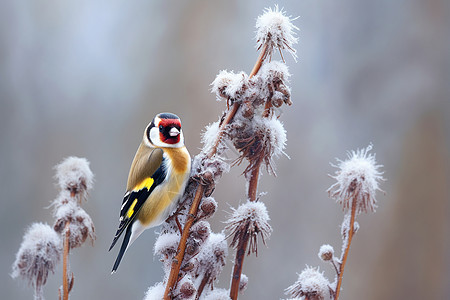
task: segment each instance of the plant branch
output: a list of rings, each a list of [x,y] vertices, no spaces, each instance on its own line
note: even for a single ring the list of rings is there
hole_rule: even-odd
[[[346,247],[341,261],[339,269],[338,278],[335,295],[335,300],[338,300],[340,292],[343,276],[345,266],[349,251],[351,243],[354,233],[354,225],[356,214],[356,203],[357,199],[354,195],[352,203],[351,216],[349,230],[346,239],[347,239],[346,243]]]
[[[69,225],[70,227],[70,221],[66,221],[65,227],[64,232],[65,232],[63,246],[63,300],[68,300],[69,298],[69,289],[68,268],[68,264],[69,246],[70,230]]]
[[[171,300],[171,294],[178,280],[180,270],[182,262],[183,261],[186,247],[186,243],[190,233],[190,229],[195,219],[201,199],[202,199],[204,190],[204,185],[199,184],[197,188],[195,196],[192,204],[189,211],[188,217],[186,221],[178,247],[177,254],[173,260],[171,270],[166,287],[164,295],[164,300]]]
[[[239,288],[241,275],[245,256],[247,245],[249,240],[248,227],[243,230],[243,234],[238,243],[236,253],[235,263],[234,263],[232,279],[230,290],[230,299],[236,300],[238,297]]]
[[[210,273],[206,273],[203,278],[198,288],[196,296],[196,298],[194,299],[198,300],[200,297],[204,289],[204,288],[210,279]]]

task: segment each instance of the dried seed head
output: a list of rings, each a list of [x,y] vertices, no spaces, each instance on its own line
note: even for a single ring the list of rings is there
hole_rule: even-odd
[[[311,267],[306,267],[300,274],[296,282],[285,290],[287,294],[293,297],[306,297],[311,300],[321,300],[330,299],[330,293],[329,282],[319,270]]]
[[[186,276],[182,278],[178,284],[179,286],[179,294],[177,298],[178,299],[194,299],[196,291],[196,289],[194,285],[190,279]]]
[[[257,115],[256,114],[251,123],[243,123],[243,125],[235,127],[230,133],[230,137],[233,141],[236,148],[240,153],[240,157],[236,160],[235,164],[239,164],[246,158],[249,162],[249,164],[243,173],[248,174],[255,168],[259,168],[261,160],[265,163],[268,171],[274,174],[273,160],[273,156],[276,157],[284,153],[284,149],[286,144],[286,132],[281,122],[274,116],[267,118]]]
[[[332,260],[334,255],[334,251],[333,247],[327,244],[325,244],[321,246],[318,254],[319,258],[324,261],[330,261]]]
[[[293,18],[286,16],[284,11],[279,9],[277,4],[274,8],[266,8],[263,14],[258,17],[256,23],[257,32],[256,33],[257,47],[258,49],[262,48],[264,44],[268,44],[268,56],[271,57],[275,47],[281,50],[288,50],[295,60],[297,56],[296,51],[292,46],[298,42],[298,38],[295,37],[295,30],[299,29],[291,23],[297,18]]]
[[[197,264],[196,265],[195,274],[199,275],[202,274],[208,278],[207,284],[212,284],[220,273],[225,265],[226,257],[228,253],[228,249],[224,234],[211,233],[209,237],[202,246],[200,251],[196,257]]]
[[[154,254],[156,255],[160,255],[162,260],[166,260],[170,259],[175,256],[180,238],[180,235],[176,233],[166,233],[162,234],[162,232],[157,239],[154,246]]]
[[[211,232],[210,224],[206,221],[199,221],[193,225],[190,230],[191,237],[202,243],[208,238]]]
[[[217,209],[218,205],[214,198],[212,197],[205,197],[207,198],[203,198],[201,203],[200,205],[201,215],[200,213],[200,218],[208,218],[212,217]]]
[[[244,72],[236,73],[223,70],[217,75],[215,79],[212,83],[212,92],[216,94],[217,100],[224,99],[230,100],[233,102],[242,100],[243,96],[245,95],[248,88],[248,84],[249,76]]]
[[[333,178],[338,181],[328,189],[329,196],[334,199],[343,206],[344,209],[350,209],[354,199],[356,202],[356,213],[371,211],[374,212],[376,207],[376,200],[375,195],[377,190],[379,190],[378,181],[383,180],[382,173],[378,169],[382,166],[376,164],[375,155],[367,153],[373,148],[371,143],[367,148],[355,151],[348,152],[348,159],[345,161],[338,160],[337,170]]]
[[[49,225],[40,223],[33,223],[24,235],[22,243],[16,255],[16,259],[12,267],[12,272],[11,276],[14,278],[20,277],[35,288],[35,299],[41,299],[43,286],[46,284],[49,272],[54,273],[57,264],[59,263],[62,252],[62,243],[59,236]]]
[[[88,191],[92,189],[93,185],[93,174],[89,167],[89,161],[84,158],[72,157],[68,157],[55,167],[56,171],[55,177],[61,190],[69,192],[72,198],[76,199],[81,204],[82,200],[86,200],[87,195]]]
[[[272,229],[268,222],[270,219],[265,205],[261,202],[257,202],[247,201],[247,203],[240,205],[238,209],[234,209],[228,220],[226,221],[227,225],[225,229],[229,232],[227,238],[233,236],[231,243],[231,247],[237,247],[238,241],[248,234],[249,236],[249,248],[248,253],[257,253],[257,236],[260,235],[264,244],[266,239],[270,236]]]
[[[54,226],[55,231],[61,234],[65,231],[66,224],[69,223],[68,230],[70,231],[69,242],[69,247],[72,249],[81,246],[86,240],[89,237],[93,243],[95,239],[95,228],[92,220],[88,214],[75,202],[70,201],[62,205],[55,205],[54,216],[56,220]]]

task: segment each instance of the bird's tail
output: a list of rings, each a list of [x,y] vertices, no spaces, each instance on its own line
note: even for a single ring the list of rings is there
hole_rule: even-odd
[[[116,272],[124,254],[128,246],[130,241],[131,231],[132,226],[128,226],[126,232],[120,249],[112,270],[112,274]]]

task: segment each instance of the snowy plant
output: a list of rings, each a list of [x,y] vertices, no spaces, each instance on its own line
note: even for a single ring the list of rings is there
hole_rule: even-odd
[[[376,205],[375,193],[379,189],[379,181],[384,179],[380,170],[381,165],[377,165],[375,158],[375,154],[369,154],[373,147],[371,143],[368,147],[360,150],[348,152],[348,159],[344,161],[338,159],[337,170],[334,176],[330,176],[338,181],[328,189],[329,196],[342,205],[345,213],[341,227],[342,249],[340,258],[335,256],[334,248],[328,244],[321,245],[317,256],[323,261],[331,264],[336,273],[336,278],[333,283],[329,283],[327,279],[318,270],[308,267],[301,273],[296,283],[286,289],[286,293],[294,297],[305,297],[305,299],[332,299],[337,300],[340,293],[345,264],[347,260],[352,239],[354,235],[359,229],[359,225],[356,221],[356,216],[363,212],[374,212]]]
[[[256,37],[257,47],[261,52],[250,75],[243,71],[221,70],[210,86],[218,101],[223,100],[226,104],[226,108],[218,121],[206,126],[202,137],[203,147],[200,153],[193,158],[190,179],[175,211],[162,226],[154,248],[155,253],[163,263],[164,277],[161,283],[153,286],[148,290],[145,299],[152,299],[161,295],[161,285],[165,286],[164,299],[234,299],[248,287],[249,278],[241,273],[245,253],[256,253],[258,235],[264,244],[272,232],[266,207],[259,199],[257,188],[262,166],[271,174],[275,174],[274,158],[284,154],[287,138],[283,124],[280,120],[280,106],[292,104],[288,85],[290,74],[283,58],[282,61],[271,61],[275,49],[290,51],[295,58],[295,50],[293,46],[297,41],[293,31],[297,29],[292,23],[292,18],[285,15],[276,5],[274,9],[268,7],[258,19]],[[228,251],[226,234],[212,232],[208,221],[218,208],[217,201],[211,196],[220,178],[233,166],[242,163],[248,163],[243,175],[246,182],[246,203],[234,210],[227,222],[226,231],[232,247],[236,250],[235,264],[230,289],[225,291],[214,286],[225,264]],[[231,147],[235,148],[240,155],[231,161],[227,156]]]
[[[61,255],[63,256],[63,288],[59,292],[63,300],[68,299],[69,293],[73,286],[73,273],[68,280],[68,260],[69,250],[80,246],[89,238],[93,244],[95,238],[94,225],[90,216],[81,208],[81,204],[87,200],[88,192],[93,186],[93,175],[89,167],[89,163],[85,158],[69,157],[55,167],[56,172],[55,176],[60,192],[52,204],[54,208],[53,214],[55,221],[53,228],[45,224],[36,223],[32,225],[25,235],[13,266],[13,277],[22,277],[35,287],[35,299],[43,299],[43,289],[50,271],[54,273],[56,264],[60,261]]]
[[[62,244],[60,236],[47,224],[37,223],[33,223],[25,234],[19,250],[16,255],[16,259],[13,265],[12,277],[15,278],[20,277],[35,288],[34,299],[44,299],[43,294],[43,287],[46,283],[49,272],[55,273],[56,265],[59,263],[62,251]]]

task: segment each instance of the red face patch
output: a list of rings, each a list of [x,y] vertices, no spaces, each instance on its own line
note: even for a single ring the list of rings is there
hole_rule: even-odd
[[[172,128],[177,128],[175,129],[181,130],[181,123],[179,119],[161,119],[159,123],[160,140],[165,143],[170,144],[175,144],[179,142],[180,140],[180,135],[174,136],[170,136],[170,133],[169,133]]]

